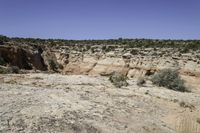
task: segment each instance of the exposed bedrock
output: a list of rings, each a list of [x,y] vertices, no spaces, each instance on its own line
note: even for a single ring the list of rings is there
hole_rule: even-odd
[[[29,70],[34,69],[43,70],[47,70],[47,68],[42,57],[40,52],[36,49],[36,50],[27,49],[18,47],[10,46],[2,46],[4,47],[0,47],[0,57],[3,58],[3,59],[7,65],[13,66],[17,66],[21,69],[25,69]]]
[[[192,51],[189,53],[181,53],[175,49],[159,49],[155,51],[151,49],[137,49],[139,54],[135,55],[129,53],[132,50],[120,51],[115,51],[115,50],[106,53],[102,52],[91,53],[89,52],[84,53],[72,51],[70,52],[65,60],[67,60],[67,63],[61,64],[64,66],[63,73],[66,74],[76,74],[99,75],[108,75],[115,71],[119,72],[126,75],[130,78],[137,78],[143,76],[149,76],[162,69],[168,68],[177,69],[179,70],[182,77],[193,87],[198,88],[200,83],[200,55],[198,51]]]
[[[68,60],[66,64],[64,62],[63,66],[65,66],[63,72],[66,74],[82,74],[103,75],[107,75],[115,71],[128,75],[128,77],[132,78],[140,76],[148,76],[154,74],[155,72],[165,68],[168,68],[179,69],[182,75],[186,75],[191,76],[200,77],[200,66],[199,59],[194,57],[191,55],[183,56],[175,58],[176,57],[168,56],[157,56],[143,55],[145,56],[137,55],[124,54],[118,55],[120,54],[113,54],[112,57],[110,53],[92,54],[80,54],[76,53],[78,54],[70,54],[67,58]]]
[[[72,46],[51,47],[29,46],[8,46],[4,45],[0,47],[0,57],[5,61],[7,65],[16,66],[20,68],[29,70],[33,69],[45,71],[48,70],[48,71],[57,70],[57,72],[61,72],[64,74],[75,74],[98,75],[108,75],[115,71],[126,75],[130,78],[137,78],[143,76],[149,76],[162,69],[167,68],[171,68],[179,70],[183,78],[187,80],[192,83],[199,84],[200,80],[200,51],[190,51],[186,53],[181,53],[180,49],[166,48],[125,48],[122,46],[117,46],[112,48],[109,52],[103,50],[101,45],[96,46],[92,46],[91,49],[84,50],[78,47]]]

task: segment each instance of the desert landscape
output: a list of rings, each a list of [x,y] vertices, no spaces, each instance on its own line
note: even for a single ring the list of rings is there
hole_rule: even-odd
[[[115,40],[67,40],[19,38],[9,38],[1,35],[0,48],[0,132],[5,133],[11,133],[15,132],[26,133],[33,133],[37,132],[46,133],[200,133],[200,41],[167,40],[125,39],[120,38]],[[177,72],[177,78],[169,79],[169,82],[157,84],[153,79],[157,73],[167,70],[174,73]],[[166,75],[159,77],[157,80],[165,81]],[[171,82],[176,83],[170,86]]]

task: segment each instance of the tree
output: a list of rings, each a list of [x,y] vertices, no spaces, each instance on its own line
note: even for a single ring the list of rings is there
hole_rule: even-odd
[[[6,42],[10,41],[9,40],[9,38],[5,36],[1,35],[0,36],[0,44]]]

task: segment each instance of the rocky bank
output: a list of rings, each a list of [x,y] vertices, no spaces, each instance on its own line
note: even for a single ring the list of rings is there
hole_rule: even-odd
[[[64,74],[68,74],[78,75],[82,74],[87,75],[99,75],[103,76],[108,75],[115,71],[126,75],[130,78],[137,78],[143,76],[149,76],[160,70],[165,68],[169,68],[178,69],[183,78],[194,88],[199,87],[200,81],[200,50],[191,50],[187,52],[183,53],[180,49],[176,48],[142,48],[144,47],[136,48],[131,48],[124,45],[80,45],[82,44],[72,45],[56,46],[52,47],[26,44],[12,45],[6,45],[0,46],[0,57],[5,61],[7,65],[18,66],[19,68],[27,70],[54,71]]]

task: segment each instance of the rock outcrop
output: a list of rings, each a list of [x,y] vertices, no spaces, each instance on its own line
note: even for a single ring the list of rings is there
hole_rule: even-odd
[[[0,57],[3,58],[3,59],[7,65],[13,66],[17,66],[21,69],[25,69],[29,70],[34,69],[43,70],[43,71],[47,70],[47,68],[41,55],[40,51],[37,49],[33,49],[33,50],[29,48],[22,48],[18,46],[1,46],[0,49]]]
[[[63,64],[64,68],[63,72],[66,74],[81,74],[102,75],[106,75],[116,71],[121,73],[126,74],[131,78],[142,76],[148,76],[154,74],[155,72],[165,68],[170,68],[179,69],[182,74],[191,76],[200,77],[200,55],[198,52],[192,51],[192,53],[182,54],[176,49],[165,48],[156,50],[151,48],[145,49],[133,49],[138,53],[135,55],[130,53],[132,49],[126,49],[126,51],[122,51],[125,49],[118,49],[119,50],[114,49],[110,52],[106,52],[100,51],[101,52],[92,53],[89,51],[84,53],[74,51],[70,52],[66,58],[67,62]]]
[[[6,63],[10,65],[17,66],[22,69],[26,69],[30,70],[33,69],[45,71],[47,70],[52,71],[62,72],[64,74],[75,74],[98,75],[108,75],[114,72],[118,72],[126,75],[130,78],[137,78],[143,76],[149,76],[162,69],[167,68],[179,69],[180,72],[183,77],[188,80],[191,76],[195,81],[195,83],[199,83],[200,73],[200,51],[196,51],[192,50],[186,53],[182,53],[180,49],[176,48],[132,48],[121,45],[106,46],[111,47],[109,51],[104,49],[104,45],[99,45],[89,46],[85,45],[86,48],[84,50],[84,46],[74,45],[55,47],[28,45],[22,46],[18,45],[14,46],[12,45],[10,46],[4,45],[0,47],[0,57],[3,58]]]
[[[112,51],[108,52],[103,51],[100,46],[95,48],[97,52],[88,51],[84,52],[76,51],[71,50],[71,51],[67,53],[65,60],[67,60],[66,63],[62,64],[64,66],[63,73],[66,74],[76,74],[99,75],[108,75],[114,72],[118,72],[126,75],[130,78],[136,78],[144,76],[148,76],[152,75],[156,72],[166,68],[178,69],[181,75],[187,82],[192,88],[198,88],[200,83],[200,51],[191,51],[187,53],[181,53],[179,49],[165,48],[156,49],[154,48],[130,48],[124,49],[123,47],[119,48],[119,47],[113,49]]]

